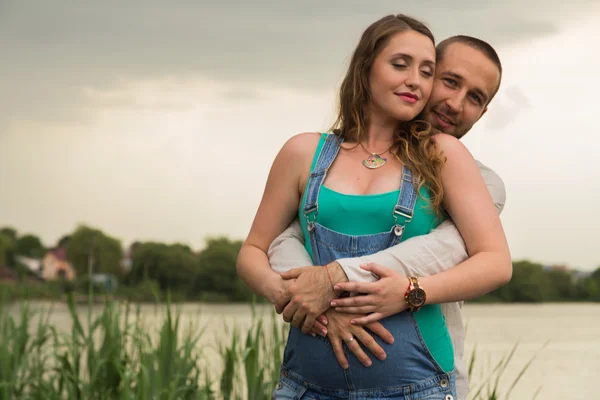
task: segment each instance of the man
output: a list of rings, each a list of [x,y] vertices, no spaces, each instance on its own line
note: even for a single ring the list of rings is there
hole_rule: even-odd
[[[376,281],[378,277],[359,267],[364,264],[373,263],[383,265],[406,276],[429,276],[448,270],[469,258],[462,236],[451,221],[446,221],[427,235],[415,237],[393,247],[372,255],[353,259],[342,259],[328,265],[329,275],[326,268],[304,267],[313,264],[305,248],[300,224],[296,221],[273,242],[269,250],[269,257],[273,269],[281,273],[297,266],[293,278],[303,274],[303,279],[298,279],[296,288],[304,286],[304,290],[329,287],[329,279],[334,284],[347,281],[360,282]],[[463,137],[487,110],[488,105],[499,89],[502,72],[501,63],[494,49],[488,44],[478,39],[466,36],[455,36],[441,42],[437,47],[437,64],[432,94],[421,116],[438,130],[459,138]],[[464,355],[464,331],[461,312],[462,302],[443,304],[442,308],[455,350],[458,399],[467,399],[468,383]],[[483,177],[497,209],[501,212],[505,202],[505,190],[501,179],[491,170],[478,162]],[[311,309],[310,305],[300,304],[291,311]],[[313,322],[317,315],[308,315],[304,320]],[[324,297],[332,295],[331,291],[317,295]],[[290,315],[286,315],[288,308],[283,319],[291,320]],[[278,304],[278,313],[284,310]],[[291,278],[289,271],[284,277]],[[291,299],[295,293],[290,292]]]

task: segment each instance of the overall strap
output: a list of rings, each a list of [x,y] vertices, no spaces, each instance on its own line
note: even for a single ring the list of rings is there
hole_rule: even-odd
[[[413,178],[411,170],[407,166],[403,165],[403,173],[400,188],[400,192],[396,206],[394,207],[393,216],[395,221],[394,234],[400,238],[404,232],[405,225],[411,221],[414,214],[414,210],[417,198],[417,193],[413,182]]]
[[[312,230],[318,211],[318,198],[320,189],[328,171],[336,157],[343,139],[333,134],[329,134],[324,143],[320,154],[318,158],[314,169],[309,176],[304,211],[304,215],[308,222],[309,230]]]

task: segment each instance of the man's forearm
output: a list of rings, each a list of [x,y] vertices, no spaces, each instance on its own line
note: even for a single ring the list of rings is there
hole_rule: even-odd
[[[303,238],[303,234],[299,223],[296,218],[289,227],[276,238],[270,246],[268,252],[269,261],[273,270],[280,273],[287,271],[293,268],[297,268],[307,266],[312,266],[313,262],[309,254],[304,245]]]
[[[360,281],[365,282],[378,280],[371,273],[360,268],[360,265],[368,263],[376,263],[387,267],[405,276],[430,276],[448,270],[469,258],[462,237],[455,226],[451,221],[446,221],[437,228],[427,235],[413,237],[400,244],[371,255],[337,260],[343,269],[349,281]]]

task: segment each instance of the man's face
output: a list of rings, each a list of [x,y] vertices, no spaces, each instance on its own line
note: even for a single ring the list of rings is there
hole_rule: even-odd
[[[500,73],[495,64],[480,51],[461,43],[453,43],[447,48],[443,58],[437,65],[432,93],[428,103],[423,111],[423,118],[432,124],[434,128],[458,138],[464,136],[487,110],[487,105],[498,87],[500,80]]]

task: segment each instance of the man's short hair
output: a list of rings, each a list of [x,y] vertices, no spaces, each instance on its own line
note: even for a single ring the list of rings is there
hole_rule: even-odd
[[[499,89],[502,77],[502,67],[500,59],[494,48],[488,43],[480,39],[474,37],[463,35],[457,35],[448,38],[439,43],[436,47],[436,55],[437,63],[441,63],[449,46],[455,43],[461,43],[479,51],[485,55],[499,70],[499,81],[496,89],[488,101],[488,104],[495,95]]]

